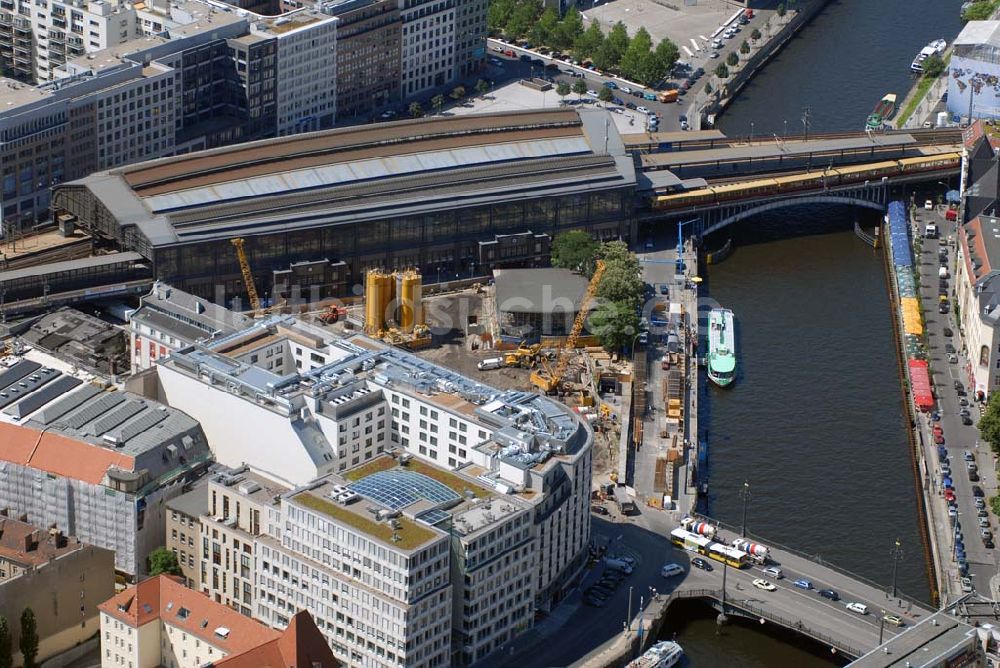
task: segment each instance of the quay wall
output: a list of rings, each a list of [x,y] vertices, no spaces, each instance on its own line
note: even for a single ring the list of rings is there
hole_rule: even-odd
[[[762,46],[746,60],[741,62],[740,69],[721,86],[719,90],[711,94],[704,102],[698,112],[693,115],[699,123],[698,129],[715,124],[715,120],[738,95],[746,84],[775,56],[787,45],[792,38],[820,12],[832,0],[799,0],[800,8],[796,10],[789,20],[764,42]]]
[[[896,346],[904,414],[910,424],[907,432],[913,470],[913,478],[917,499],[918,521],[922,542],[922,549],[930,585],[931,602],[936,606],[940,604],[944,566],[940,561],[940,551],[937,544],[937,536],[931,525],[932,509],[931,504],[929,467],[919,431],[907,359],[908,354],[903,335],[904,330],[899,278],[896,269],[897,264],[913,264],[912,238],[908,241],[904,249],[895,249],[891,240],[890,221],[881,237],[886,242],[882,243],[887,290],[892,311],[893,332]],[[907,217],[904,212],[902,225],[908,229]],[[908,253],[908,257],[894,257],[894,253]],[[918,274],[913,280],[919,282]]]

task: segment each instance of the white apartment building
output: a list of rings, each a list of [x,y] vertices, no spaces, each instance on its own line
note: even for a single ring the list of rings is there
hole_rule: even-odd
[[[252,318],[227,309],[157,281],[148,295],[141,296],[139,307],[128,315],[132,373],[150,368],[158,358],[163,357],[174,351],[200,341],[230,334],[251,324]]]
[[[116,46],[139,36],[133,4],[122,0],[71,0],[67,2],[56,0],[42,2],[27,0],[5,0],[0,6],[0,59],[6,71],[21,77],[29,77],[36,82],[44,82],[56,78],[56,68],[77,56]]]
[[[105,668],[146,668],[157,666],[168,668],[202,668],[207,665],[222,668],[260,668],[266,666],[298,666],[302,668],[336,668],[338,664],[306,612],[296,614],[284,633],[280,633],[211,600],[202,594],[186,588],[175,578],[161,575],[146,580],[117,594],[100,605],[101,666]]]
[[[228,585],[201,582],[207,594],[244,606],[245,577],[234,578],[235,556],[245,552],[246,534],[256,535],[257,592],[250,595],[254,616],[280,628],[297,608],[309,609],[340,660],[359,666],[476,664],[531,624],[536,610],[547,609],[562,597],[585,564],[589,540],[592,431],[565,406],[530,392],[500,392],[409,354],[361,337],[340,339],[288,316],[275,316],[229,336],[180,350],[156,363],[157,374],[165,399],[200,420],[219,462],[232,466],[249,465],[255,474],[294,488],[276,506],[267,492],[255,529],[246,525],[246,510],[254,506],[246,493],[237,512],[232,491],[217,495],[211,521],[202,523],[202,536],[218,525],[230,525],[230,534],[218,528],[220,572],[229,574]],[[239,479],[228,488],[240,492],[242,482],[264,487],[260,479]],[[234,557],[227,563],[227,543]]]
[[[276,89],[277,111],[277,135],[281,136],[333,127],[336,111],[336,32],[338,19],[314,9],[303,9],[266,22],[262,21],[251,23],[251,34],[277,39]]]
[[[456,78],[456,0],[400,0],[400,11],[402,19],[402,54],[401,81],[403,98],[407,98],[446,84]]]
[[[1000,219],[981,214],[960,228],[957,234],[957,249],[955,287],[963,339],[968,352],[969,361],[962,374],[973,398],[986,399],[991,393],[1000,389],[1000,241],[990,231],[1000,226]]]

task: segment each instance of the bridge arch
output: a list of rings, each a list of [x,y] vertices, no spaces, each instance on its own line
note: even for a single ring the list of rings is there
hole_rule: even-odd
[[[793,206],[812,204],[825,204],[850,205],[875,210],[881,212],[885,211],[886,203],[879,198],[871,200],[856,196],[844,194],[840,195],[832,194],[827,194],[778,199],[748,204],[735,212],[731,209],[721,211],[717,216],[711,216],[701,230],[701,235],[706,235],[758,214]]]

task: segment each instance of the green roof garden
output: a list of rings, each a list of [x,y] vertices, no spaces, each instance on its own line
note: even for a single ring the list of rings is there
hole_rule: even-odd
[[[406,550],[417,549],[437,536],[435,532],[403,517],[396,520],[400,526],[395,532],[400,540],[393,541],[393,529],[389,524],[375,521],[313,494],[303,493],[294,497],[295,501],[310,509],[328,516],[385,543]]]

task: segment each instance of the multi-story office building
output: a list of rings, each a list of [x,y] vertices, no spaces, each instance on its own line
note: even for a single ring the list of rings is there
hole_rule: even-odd
[[[273,40],[275,57],[276,135],[280,136],[329,128],[333,127],[336,114],[337,88],[337,57],[336,36],[338,19],[314,9],[303,9],[269,21],[256,21],[251,24],[251,34]]]
[[[350,0],[325,8],[339,18],[337,37],[337,119],[369,118],[377,110],[389,107],[397,107],[401,99],[401,63],[400,56],[402,23],[397,0]]]
[[[99,630],[98,605],[114,593],[114,553],[109,550],[85,544],[54,529],[46,531],[8,517],[0,516],[0,616],[8,620],[14,652],[14,665],[20,665],[19,640],[20,631],[19,618],[25,608],[31,608],[35,615],[39,640],[37,660],[41,662],[49,657],[69,649],[93,636]]]
[[[122,44],[141,35],[137,26],[137,12],[132,3],[124,0],[79,0],[40,2],[25,0],[3,0],[0,4],[0,65],[5,73],[26,82],[43,82],[56,78],[56,68],[75,57]]]
[[[0,506],[38,526],[55,527],[88,543],[115,551],[115,568],[129,579],[147,572],[146,556],[164,543],[165,502],[182,492],[184,484],[201,473],[211,459],[203,431],[193,419],[176,410],[126,392],[108,392],[68,373],[68,366],[55,360],[45,365],[33,360],[44,358],[32,350],[30,359],[23,359],[0,374],[0,405],[5,409],[0,416]]]
[[[269,666],[291,666],[305,668],[335,668],[339,665],[307,612],[295,613],[285,631],[280,633],[211,600],[202,594],[186,588],[176,579],[162,575],[144,581],[108,599],[100,605],[101,665],[106,668],[161,666],[169,668],[201,668],[205,666],[224,668],[259,668]]]
[[[157,359],[197,342],[231,334],[252,324],[252,318],[242,314],[222,307],[208,300],[202,299],[157,281],[148,295],[141,297],[139,307],[128,315],[132,372],[147,369],[154,365]]]
[[[189,491],[166,502],[165,547],[176,555],[185,585],[196,590],[201,589],[201,517],[207,510],[206,489],[203,478]]]
[[[209,505],[201,517],[200,590],[214,600],[233,608],[248,616],[254,615],[259,590],[255,587],[256,565],[260,563],[259,547],[256,538],[262,534],[280,535],[280,497],[290,489],[244,467],[227,470],[211,477],[206,490],[200,492]]]
[[[403,21],[401,61],[402,89],[404,97],[419,95],[436,87],[443,86],[455,78],[456,47],[456,10],[459,0],[399,0],[401,17]]]
[[[531,624],[536,610],[547,609],[562,596],[585,564],[588,543],[592,431],[563,405],[532,393],[500,392],[413,356],[363,338],[340,339],[288,316],[275,316],[232,335],[177,351],[156,363],[158,386],[167,402],[199,420],[220,463],[241,467],[209,482],[209,510],[202,522],[202,591],[280,628],[295,609],[308,608],[340,659],[352,665],[439,665],[476,663]],[[244,567],[258,569],[255,586]]]

